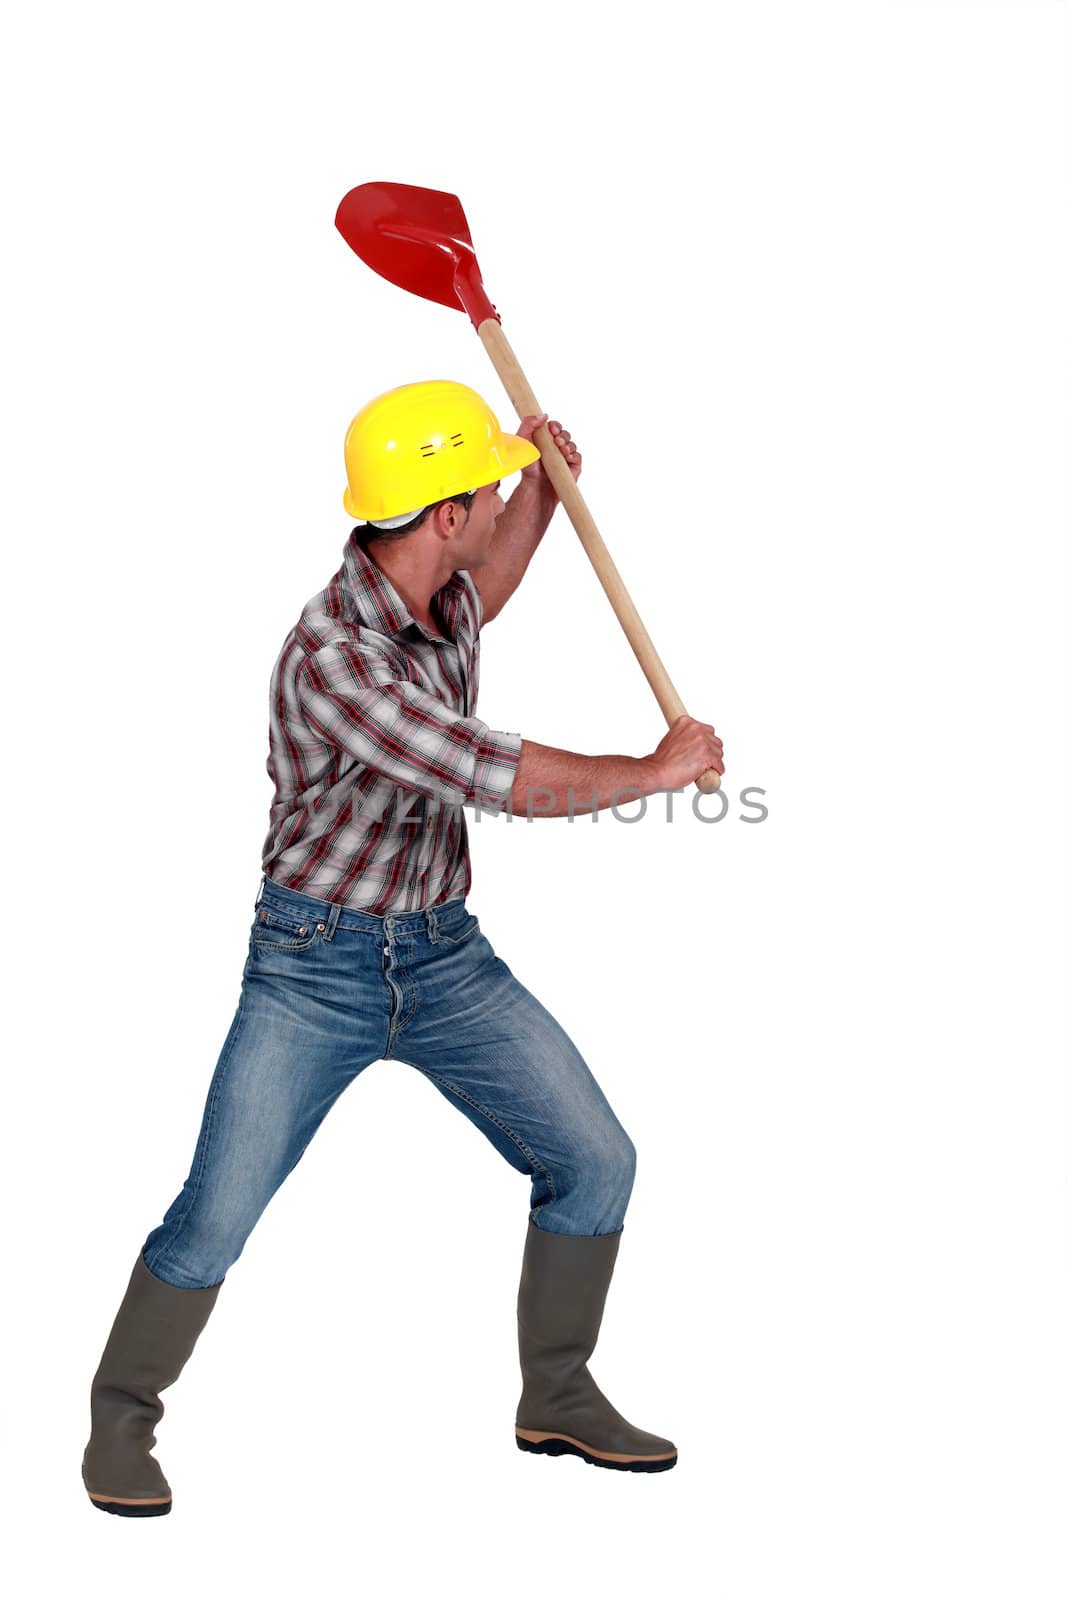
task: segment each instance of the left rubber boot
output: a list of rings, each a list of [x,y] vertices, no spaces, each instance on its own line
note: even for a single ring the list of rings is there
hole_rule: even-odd
[[[572,1236],[549,1233],[529,1220],[518,1297],[518,1335],[523,1387],[516,1418],[516,1443],[521,1450],[550,1455],[572,1454],[595,1466],[632,1471],[664,1471],[677,1464],[677,1448],[671,1441],[635,1427],[613,1407],[594,1382],[586,1364],[596,1345],[622,1232],[591,1236]]]
[[[128,1517],[169,1515],[172,1505],[171,1488],[152,1452],[156,1429],[165,1409],[159,1393],[178,1379],[216,1302],[221,1285],[189,1289],[173,1286],[153,1275],[139,1253],[91,1387],[91,1435],[83,1456],[82,1477],[91,1502],[102,1511]]]

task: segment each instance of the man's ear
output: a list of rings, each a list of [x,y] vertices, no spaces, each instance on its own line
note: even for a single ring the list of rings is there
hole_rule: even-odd
[[[435,507],[431,519],[434,530],[439,538],[450,539],[462,532],[470,515],[470,507],[467,508],[466,517],[460,521],[458,504],[454,501],[447,501]]]

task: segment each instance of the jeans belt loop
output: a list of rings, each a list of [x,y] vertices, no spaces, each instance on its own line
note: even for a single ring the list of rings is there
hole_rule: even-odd
[[[265,874],[261,877],[254,906],[254,909],[257,909],[263,896],[266,880]]]
[[[331,903],[331,909],[327,920],[326,929],[323,936],[326,941],[331,941],[338,924],[342,911],[342,907],[340,903]]]
[[[436,944],[439,939],[438,923],[434,909],[432,907],[427,910],[427,923],[429,939],[432,944]]]

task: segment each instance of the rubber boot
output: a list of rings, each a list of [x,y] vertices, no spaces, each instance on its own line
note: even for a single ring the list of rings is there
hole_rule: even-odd
[[[633,1471],[664,1471],[676,1465],[678,1451],[671,1441],[634,1427],[607,1401],[585,1366],[596,1345],[622,1232],[592,1236],[564,1236],[541,1229],[529,1220],[517,1305],[520,1363],[524,1382],[516,1419],[516,1442],[521,1450],[552,1455],[573,1454],[596,1466]]]
[[[154,1431],[164,1411],[158,1392],[177,1381],[215,1304],[221,1283],[207,1288],[183,1290],[155,1277],[139,1255],[91,1386],[91,1436],[84,1452],[81,1474],[91,1501],[101,1510],[127,1516],[154,1516],[170,1513],[171,1489],[151,1451],[156,1441]]]

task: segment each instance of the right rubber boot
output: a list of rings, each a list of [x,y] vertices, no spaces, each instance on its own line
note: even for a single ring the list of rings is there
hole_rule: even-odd
[[[82,1478],[92,1503],[103,1511],[128,1516],[167,1515],[173,1502],[170,1487],[151,1451],[156,1442],[154,1431],[165,1409],[158,1395],[179,1377],[215,1304],[221,1284],[194,1290],[172,1286],[151,1273],[139,1255],[91,1386],[91,1435],[83,1455]]]
[[[559,1235],[540,1228],[529,1218],[517,1307],[523,1388],[516,1416],[516,1441],[520,1450],[552,1456],[575,1455],[594,1466],[634,1472],[659,1472],[674,1468],[679,1453],[673,1441],[635,1427],[606,1399],[586,1366],[596,1345],[623,1229],[603,1235]]]

